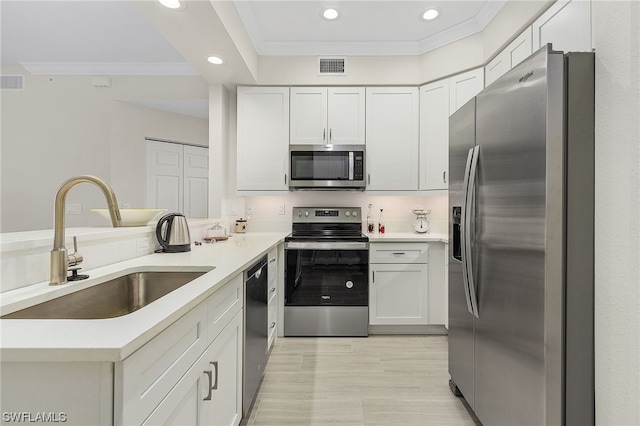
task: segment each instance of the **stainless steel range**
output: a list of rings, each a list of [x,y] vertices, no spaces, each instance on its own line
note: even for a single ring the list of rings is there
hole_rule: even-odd
[[[285,238],[285,285],[284,336],[368,336],[368,272],[369,250],[368,237],[362,233],[361,212],[360,207],[346,208],[294,207],[293,212],[292,234]]]

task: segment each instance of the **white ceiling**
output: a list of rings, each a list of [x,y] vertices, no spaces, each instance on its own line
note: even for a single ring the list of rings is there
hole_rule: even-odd
[[[332,1],[300,0],[296,1],[246,0],[236,0],[234,4],[259,55],[419,55],[483,30],[504,5],[507,0],[448,0],[444,1],[398,0],[336,0]],[[338,20],[330,21],[321,18],[321,12],[328,6],[335,7],[341,14]],[[427,22],[421,19],[423,12],[433,7],[441,13],[435,20]]]
[[[1,0],[0,4],[1,30],[0,60],[3,66],[20,64],[32,74],[104,75],[198,75],[203,66],[189,63],[185,58],[194,57],[192,49],[184,48],[203,39],[202,47],[213,42],[211,36],[189,35],[189,40],[173,40],[173,44],[165,38],[167,24],[177,20],[182,26],[197,15],[199,20],[217,17],[215,13],[201,13],[208,0],[191,0],[184,12],[168,11],[153,0],[134,1],[130,0],[58,0]],[[501,9],[507,0],[292,0],[284,1],[262,0],[223,0],[232,1],[238,16],[258,54],[267,55],[419,55],[482,30]],[[334,21],[326,21],[320,17],[323,6],[333,6],[341,12],[341,17]],[[426,22],[419,19],[423,11],[433,6],[441,12],[435,21]],[[215,42],[224,43],[219,50],[235,49],[230,38],[215,37]],[[160,18],[166,27],[162,34],[150,20],[152,15]],[[233,78],[235,64],[226,64],[225,79]],[[172,108],[168,103],[156,106],[161,109]],[[181,114],[189,110],[183,101]],[[211,83],[211,75],[205,77]]]

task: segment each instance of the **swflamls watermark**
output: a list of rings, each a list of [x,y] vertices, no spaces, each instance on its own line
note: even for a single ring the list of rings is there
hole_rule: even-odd
[[[68,417],[65,412],[2,412],[2,418],[3,422],[10,423],[62,423],[66,422]]]

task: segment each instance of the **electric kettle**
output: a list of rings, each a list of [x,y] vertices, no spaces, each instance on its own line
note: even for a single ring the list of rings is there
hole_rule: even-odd
[[[158,241],[162,247],[161,251],[170,253],[183,252],[191,251],[190,242],[190,235],[188,225],[185,216],[179,213],[171,213],[164,216],[158,221],[156,229],[156,234]]]

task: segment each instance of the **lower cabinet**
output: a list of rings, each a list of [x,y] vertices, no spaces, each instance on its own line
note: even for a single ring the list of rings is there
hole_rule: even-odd
[[[124,360],[114,365],[114,424],[136,424],[155,425],[159,424],[222,425],[237,426],[242,418],[243,301],[244,277],[240,273],[223,287]]]
[[[182,378],[146,420],[143,424],[148,425],[238,425],[242,417],[242,392],[241,383],[242,361],[242,313],[239,312]]]
[[[370,325],[427,325],[429,320],[428,315],[428,243],[370,243],[370,284],[369,321]]]

